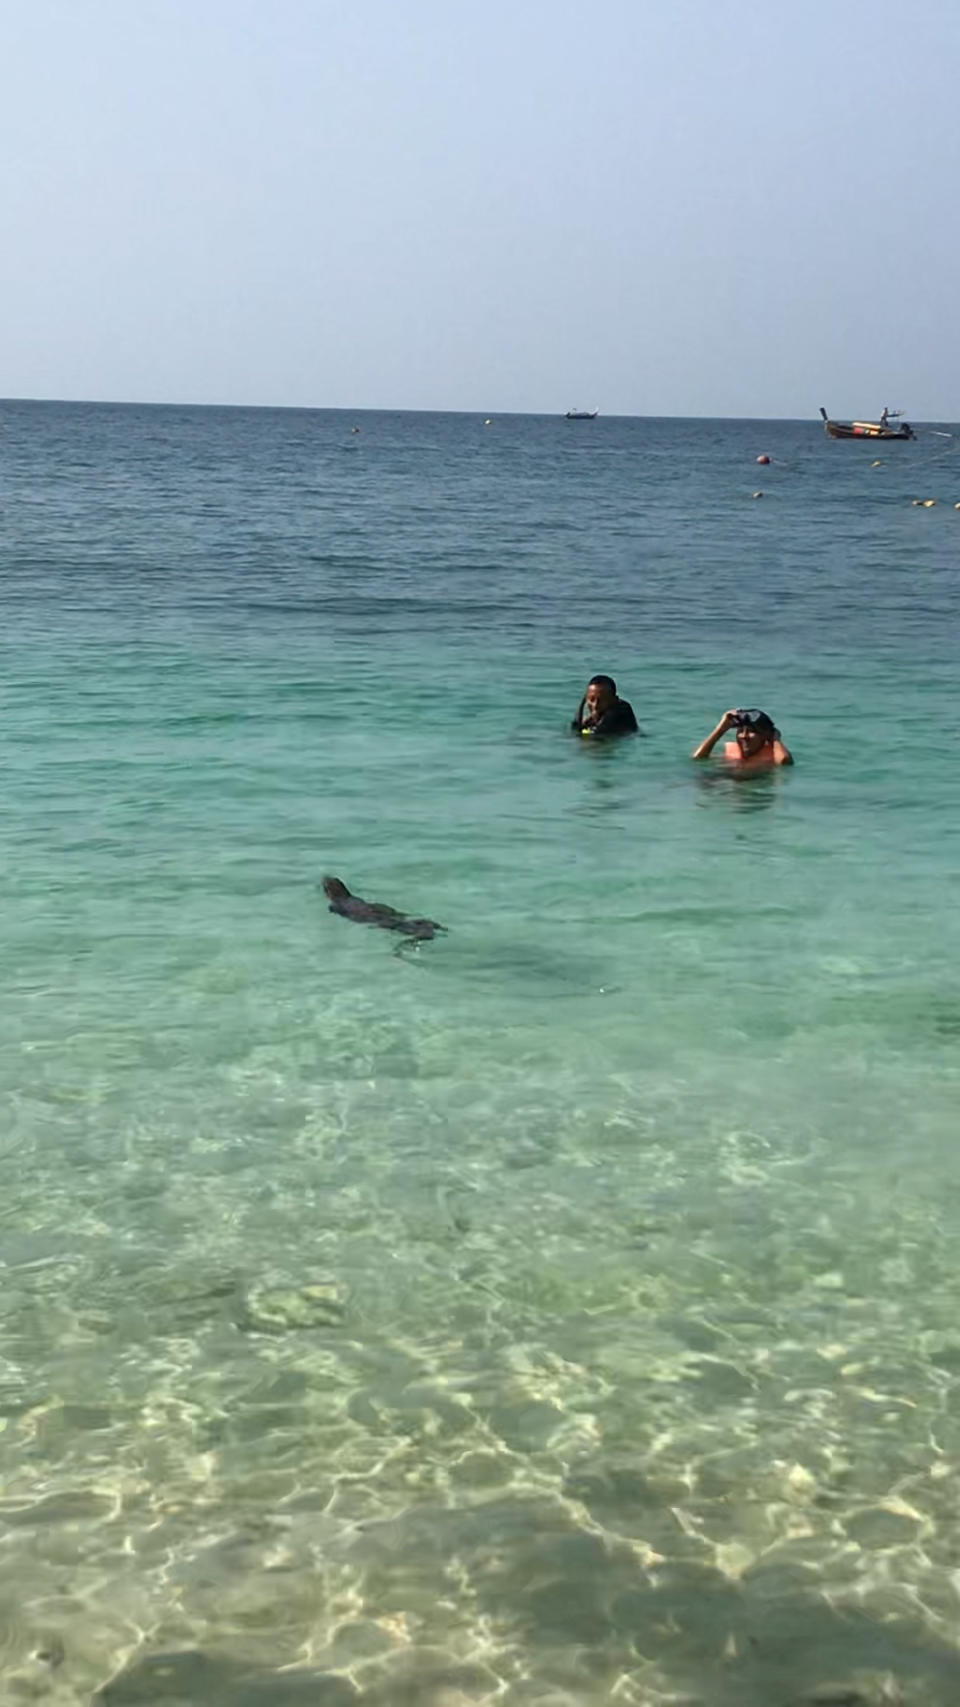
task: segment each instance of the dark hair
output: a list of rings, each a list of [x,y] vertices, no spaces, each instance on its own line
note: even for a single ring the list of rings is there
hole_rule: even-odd
[[[615,681],[609,675],[603,674],[598,674],[591,677],[587,687],[594,686],[606,688],[615,696],[617,691]]]

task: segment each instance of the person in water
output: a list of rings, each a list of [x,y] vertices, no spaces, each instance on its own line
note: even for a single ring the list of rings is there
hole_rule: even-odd
[[[591,678],[571,726],[574,732],[593,739],[604,739],[638,732],[637,720],[630,703],[618,696],[615,681],[607,675],[599,674]]]
[[[699,745],[692,754],[694,761],[708,758],[723,735],[731,730],[735,731],[735,739],[725,744],[722,756],[725,762],[735,765],[741,773],[757,771],[777,766],[794,764],[793,757],[781,740],[780,732],[766,713],[757,709],[733,709],[727,711],[714,729]]]

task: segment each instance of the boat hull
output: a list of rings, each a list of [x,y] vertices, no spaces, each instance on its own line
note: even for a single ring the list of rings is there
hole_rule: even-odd
[[[568,410],[565,414],[565,419],[570,420],[592,420],[597,418],[599,410],[588,411]]]
[[[826,421],[825,426],[826,435],[833,439],[858,439],[881,440],[886,442],[912,440],[915,435],[909,426],[897,429],[884,428],[874,423],[841,423]]]
[[[900,427],[892,427],[881,422],[839,422],[831,420],[821,407],[821,414],[826,435],[833,439],[867,439],[872,441],[881,440],[885,442],[912,440],[915,436],[912,428],[906,421]]]

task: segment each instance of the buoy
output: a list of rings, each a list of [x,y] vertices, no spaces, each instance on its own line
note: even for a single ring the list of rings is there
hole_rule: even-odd
[[[934,507],[937,501],[932,499],[928,499],[926,500],[912,500],[911,502],[913,507],[923,507],[927,508]]]
[[[762,491],[755,491],[752,495],[753,499],[760,499],[764,495]]]
[[[487,418],[483,421],[485,426],[491,426],[492,422],[491,418]]]
[[[756,460],[757,464],[764,465],[768,465],[770,462],[770,457],[766,454],[762,454],[757,456]]]
[[[960,511],[960,502],[959,502],[954,505],[955,510],[956,510]]]
[[[882,466],[882,462],[878,459],[879,460],[874,460],[871,466],[875,468]]]
[[[361,430],[360,427],[355,425],[351,429],[351,434],[359,434]]]

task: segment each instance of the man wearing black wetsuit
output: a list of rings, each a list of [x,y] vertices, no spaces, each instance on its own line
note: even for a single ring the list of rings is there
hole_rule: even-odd
[[[606,675],[595,675],[590,681],[571,726],[574,732],[593,739],[604,739],[638,732],[638,724],[630,703],[618,697],[614,680]]]

